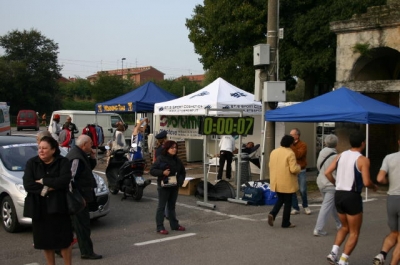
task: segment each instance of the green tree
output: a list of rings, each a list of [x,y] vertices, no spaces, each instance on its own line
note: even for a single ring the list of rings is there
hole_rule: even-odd
[[[202,88],[202,85],[195,82],[191,81],[187,78],[183,78],[179,79],[168,79],[160,81],[155,81],[156,84],[160,87],[173,94],[178,97],[180,97],[184,95],[190,94]]]
[[[221,0],[217,1],[209,0],[204,0],[204,5],[196,5],[192,18],[186,20],[186,27],[190,30],[189,37],[190,41],[194,44],[195,52],[200,55],[200,61],[203,65],[203,68],[208,71],[206,78],[206,83],[209,83],[219,77],[223,78],[229,82],[247,91],[254,91],[253,46],[258,43],[265,42],[266,22],[266,0],[260,0],[247,1],[237,0]]]
[[[23,108],[36,110],[40,112],[48,112],[60,106],[60,101],[58,96],[58,88],[57,79],[61,76],[60,72],[61,68],[57,61],[58,45],[51,40],[42,35],[39,31],[32,29],[29,31],[26,30],[22,31],[14,30],[5,35],[0,37],[0,45],[4,50],[4,56],[0,56],[0,91],[3,100],[11,102],[11,113],[15,115],[18,110]]]
[[[200,55],[200,61],[207,72],[208,83],[218,77],[222,77],[235,85],[253,93],[254,86],[253,45],[266,42],[268,0],[251,1],[225,0],[216,1],[204,0],[204,4],[196,6],[190,19],[186,19],[186,25],[190,32],[189,39],[194,45],[196,53]],[[294,76],[305,80],[305,90],[306,98],[312,97],[317,85],[333,86],[335,79],[336,36],[329,28],[329,22],[334,21],[348,19],[354,14],[365,12],[368,6],[380,5],[384,4],[386,0],[335,0],[331,1],[319,0],[280,0],[280,27],[284,28],[285,34],[284,39],[279,41],[279,52],[280,80],[287,80],[287,89],[291,91],[295,86]]]
[[[284,39],[280,41],[280,70],[282,78],[285,80],[293,76],[299,77],[305,81],[304,99],[311,98],[321,93],[327,92],[334,85],[336,69],[336,34],[330,31],[330,22],[343,20],[351,18],[355,14],[365,13],[368,6],[384,5],[386,0],[336,0],[332,1],[316,0],[303,1],[297,0],[284,0],[280,2],[280,27],[285,28],[285,35]]]
[[[77,78],[76,80],[72,82],[62,83],[60,85],[60,89],[64,99],[74,100],[72,99],[80,100],[91,100],[91,89],[92,85],[89,80],[80,78]]]
[[[121,79],[121,77],[113,75],[110,75],[106,73],[100,73],[97,80],[95,82],[91,87],[91,94],[93,99],[97,102],[101,102],[109,100],[122,95],[128,92],[134,88],[134,84],[130,80]]]

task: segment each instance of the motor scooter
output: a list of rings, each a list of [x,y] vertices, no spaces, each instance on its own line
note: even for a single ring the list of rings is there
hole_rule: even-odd
[[[144,180],[143,173],[146,166],[145,160],[142,159],[138,160],[134,160],[130,161],[126,155],[129,152],[122,149],[120,149],[111,152],[106,171],[106,175],[108,182],[109,189],[112,195],[116,195],[119,191],[123,192],[122,200],[128,197],[132,197],[134,200],[139,201],[142,197],[144,188],[150,184],[152,180]]]

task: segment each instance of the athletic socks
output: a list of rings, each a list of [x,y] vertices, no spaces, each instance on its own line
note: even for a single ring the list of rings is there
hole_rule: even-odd
[[[342,254],[338,263],[340,265],[346,265],[348,264],[348,260],[349,256],[343,253]]]

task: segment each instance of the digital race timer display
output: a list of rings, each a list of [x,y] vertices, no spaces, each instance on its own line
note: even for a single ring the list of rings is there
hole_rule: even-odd
[[[252,135],[254,126],[254,117],[225,117],[207,116],[200,118],[199,134],[206,135]]]

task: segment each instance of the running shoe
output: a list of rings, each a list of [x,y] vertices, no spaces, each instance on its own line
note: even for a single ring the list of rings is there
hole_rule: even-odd
[[[382,254],[378,254],[373,260],[373,263],[371,264],[376,265],[384,265],[385,260]]]

